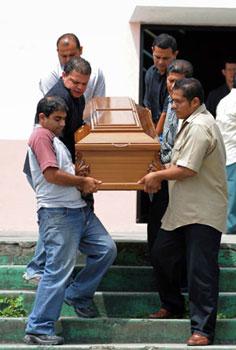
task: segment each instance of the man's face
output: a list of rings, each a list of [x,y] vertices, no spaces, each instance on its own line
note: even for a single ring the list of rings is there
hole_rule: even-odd
[[[61,111],[55,111],[48,116],[50,117],[46,117],[44,113],[40,113],[39,116],[39,121],[41,126],[49,130],[55,134],[56,136],[60,136],[65,125],[66,113],[67,112]]]
[[[172,94],[173,104],[172,102],[172,107],[175,111],[176,112],[176,116],[180,119],[186,119],[200,106],[200,102],[198,97],[194,97],[192,101],[191,102],[187,100],[187,98],[183,96],[183,91],[180,89],[174,89]]]
[[[59,43],[57,50],[58,52],[58,57],[61,65],[63,66],[72,58],[76,56],[79,57],[82,53],[82,48],[78,49],[75,42],[72,40],[68,40],[68,38],[65,44],[65,41]]]
[[[63,81],[66,88],[70,90],[71,95],[75,98],[80,98],[78,97],[82,96],[86,89],[90,76],[91,75],[84,75],[74,70],[68,74],[63,73]]]
[[[173,88],[175,84],[176,81],[184,78],[185,76],[184,74],[171,72],[171,73],[168,74],[167,79],[167,87],[169,95],[172,96]]]
[[[222,71],[222,73],[225,77],[226,84],[227,84],[230,89],[232,89],[233,83],[233,78],[236,72],[236,63],[227,63],[226,62],[225,67]]]
[[[161,75],[165,73],[168,66],[176,57],[178,52],[179,51],[173,52],[171,48],[163,49],[159,47],[155,46],[153,48],[152,46],[153,58],[154,64],[159,71]]]

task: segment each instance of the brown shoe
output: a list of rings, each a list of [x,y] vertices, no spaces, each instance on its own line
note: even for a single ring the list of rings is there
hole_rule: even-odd
[[[193,333],[191,337],[188,339],[187,344],[189,346],[201,346],[210,345],[211,343],[208,337],[205,336],[197,333]]]
[[[156,312],[149,315],[149,318],[154,319],[166,319],[177,318],[181,318],[180,314],[179,316],[175,315],[171,312],[163,308],[160,308],[160,310]]]

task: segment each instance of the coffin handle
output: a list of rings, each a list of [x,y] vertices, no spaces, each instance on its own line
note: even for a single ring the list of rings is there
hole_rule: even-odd
[[[113,143],[111,144],[115,147],[122,148],[128,147],[130,143],[121,144],[119,143],[120,144]]]

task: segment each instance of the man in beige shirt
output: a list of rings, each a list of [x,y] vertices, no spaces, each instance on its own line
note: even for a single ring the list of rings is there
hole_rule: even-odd
[[[213,341],[216,321],[219,277],[218,256],[220,245],[221,235],[225,228],[227,205],[227,195],[225,171],[225,151],[222,137],[213,117],[206,109],[203,103],[204,95],[202,87],[199,81],[193,78],[178,80],[174,86],[173,97],[173,106],[179,119],[183,119],[182,127],[177,135],[172,153],[171,167],[160,171],[149,173],[139,181],[144,184],[144,190],[149,193],[157,192],[161,187],[162,180],[169,180],[169,203],[162,221],[162,225],[156,239],[156,261],[159,293],[161,301],[161,309],[155,314],[156,318],[167,318],[182,317],[184,312],[184,298],[180,291],[181,264],[182,258],[186,253],[188,277],[189,303],[192,336],[187,341],[187,345],[210,345]]]

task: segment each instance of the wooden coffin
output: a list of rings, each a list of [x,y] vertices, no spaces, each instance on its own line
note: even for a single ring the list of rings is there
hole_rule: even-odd
[[[90,166],[90,176],[102,181],[101,189],[108,190],[132,190],[143,189],[142,185],[136,183],[147,173],[148,165],[154,161],[159,162],[158,157],[160,146],[159,142],[150,137],[144,130],[135,104],[132,99],[124,97],[97,97],[90,103],[90,124],[91,130],[83,139],[82,137],[89,132],[81,133],[81,130],[75,134],[76,162],[77,170],[82,161]]]

